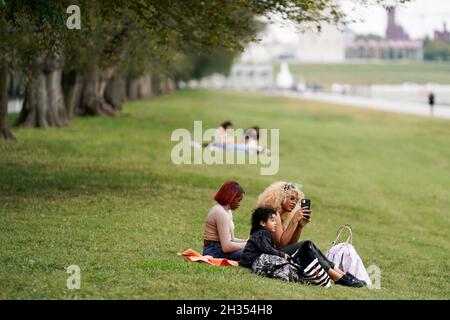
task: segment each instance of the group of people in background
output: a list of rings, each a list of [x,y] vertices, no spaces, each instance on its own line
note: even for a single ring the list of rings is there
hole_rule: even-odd
[[[257,126],[250,127],[245,129],[244,132],[243,137],[236,137],[234,133],[230,133],[233,128],[233,123],[230,121],[225,121],[217,128],[215,136],[214,142],[208,145],[209,148],[224,150],[234,150],[239,152],[252,153],[265,153],[270,154],[270,150],[260,145],[259,146],[260,132],[260,128]]]
[[[239,261],[241,266],[249,268],[258,275],[303,283],[329,287],[332,281],[337,284],[352,287],[364,287],[366,283],[350,274],[342,271],[319,250],[311,240],[299,241],[303,229],[311,220],[311,208],[298,206],[299,201],[305,197],[297,184],[281,181],[273,183],[260,194],[251,218],[252,224],[249,239],[236,239],[234,232],[233,211],[237,210],[245,195],[244,189],[235,181],[228,181],[223,184],[214,197],[216,203],[210,210],[205,221],[203,254],[218,258],[224,258]]]

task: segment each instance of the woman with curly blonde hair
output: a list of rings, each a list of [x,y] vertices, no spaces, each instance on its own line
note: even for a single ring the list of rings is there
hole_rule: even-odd
[[[295,211],[293,211],[299,201],[304,198],[304,193],[302,192],[297,184],[280,181],[272,184],[268,187],[258,196],[257,207],[263,207],[272,206],[277,212],[277,226],[278,226],[273,239],[276,245],[281,248],[285,247],[288,245],[297,243],[300,237],[303,227],[310,222],[310,215],[311,211],[306,208],[299,208]]]
[[[365,282],[356,278],[352,275],[341,270],[330,261],[326,257],[315,245],[311,240],[297,242],[300,238],[302,230],[311,220],[311,212],[310,208],[306,208],[297,207],[297,203],[304,198],[304,194],[298,185],[294,183],[280,181],[272,184],[268,187],[258,196],[257,207],[273,207],[278,212],[275,216],[276,228],[272,234],[272,238],[276,246],[287,254],[297,263],[302,265],[303,269],[309,272],[312,269],[323,268],[333,281],[338,284],[354,287],[361,287],[365,285]]]

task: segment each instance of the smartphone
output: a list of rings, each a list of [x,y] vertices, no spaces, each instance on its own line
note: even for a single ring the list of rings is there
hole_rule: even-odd
[[[306,207],[307,208],[310,210],[311,210],[311,200],[309,199],[302,199],[301,202],[301,207],[304,208]],[[307,219],[310,219],[310,214],[312,213],[307,213],[309,214],[305,214],[303,215],[307,217]]]
[[[307,207],[309,209],[311,209],[311,200],[309,199],[302,199],[301,202],[301,206],[302,208]]]

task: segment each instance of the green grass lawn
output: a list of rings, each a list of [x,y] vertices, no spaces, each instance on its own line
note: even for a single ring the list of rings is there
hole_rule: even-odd
[[[201,91],[182,91],[166,97],[126,104],[123,112],[117,118],[75,118],[69,128],[29,129],[14,129],[18,142],[0,142],[0,299],[11,299],[337,299],[448,299],[450,290],[450,121],[379,112],[291,99],[258,95]],[[237,179],[247,192],[239,210],[235,212],[236,235],[242,238],[248,236],[250,213],[260,192],[275,180],[287,180],[301,183],[306,194],[313,202],[313,221],[304,231],[302,238],[312,240],[326,252],[339,226],[348,223],[353,226],[355,246],[366,265],[376,264],[382,271],[381,290],[354,289],[337,286],[325,289],[258,277],[245,268],[217,267],[187,262],[175,254],[187,248],[201,251],[205,216],[213,203],[212,196],[226,179]],[[170,152],[175,143],[170,141],[171,132],[177,128],[193,129],[193,120],[203,120],[203,128],[212,128],[228,118],[238,127],[258,126],[280,129],[280,170],[275,176],[261,176],[259,165],[173,165],[170,159]],[[66,267],[77,264],[81,270],[81,290],[68,290]]]
[[[329,85],[333,83],[344,83],[358,85],[383,84],[399,84],[407,82],[411,82],[421,84],[425,84],[430,82],[444,84],[450,84],[450,64],[445,62],[416,62],[414,63],[354,63],[332,64],[290,64],[289,66],[291,71],[295,77],[309,83],[317,83],[323,85]],[[277,65],[276,72],[279,68]]]

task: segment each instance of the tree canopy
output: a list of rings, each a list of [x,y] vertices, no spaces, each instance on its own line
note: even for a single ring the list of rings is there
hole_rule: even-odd
[[[174,87],[169,82],[176,77],[180,79],[199,78],[218,69],[223,72],[227,71],[235,54],[244,48],[247,43],[257,40],[260,24],[257,18],[275,15],[298,24],[313,23],[319,29],[322,22],[337,23],[345,20],[345,14],[335,0],[138,0],[0,0],[0,83],[1,119],[3,138],[12,136],[7,126],[4,95],[7,76],[11,68],[18,69],[26,76],[27,91],[23,110],[17,124],[33,126],[66,125],[72,114],[112,115],[115,108],[120,105],[128,88],[127,79],[132,79],[150,73],[163,82],[159,85],[167,88]],[[69,29],[66,24],[69,14],[67,8],[74,5],[80,8],[81,29]],[[382,4],[384,0],[355,0],[363,4]],[[122,91],[121,97],[109,98],[108,93]],[[108,85],[115,80],[115,90],[108,90]],[[64,85],[64,93],[60,81],[71,80]],[[150,81],[144,81],[147,87]]]

